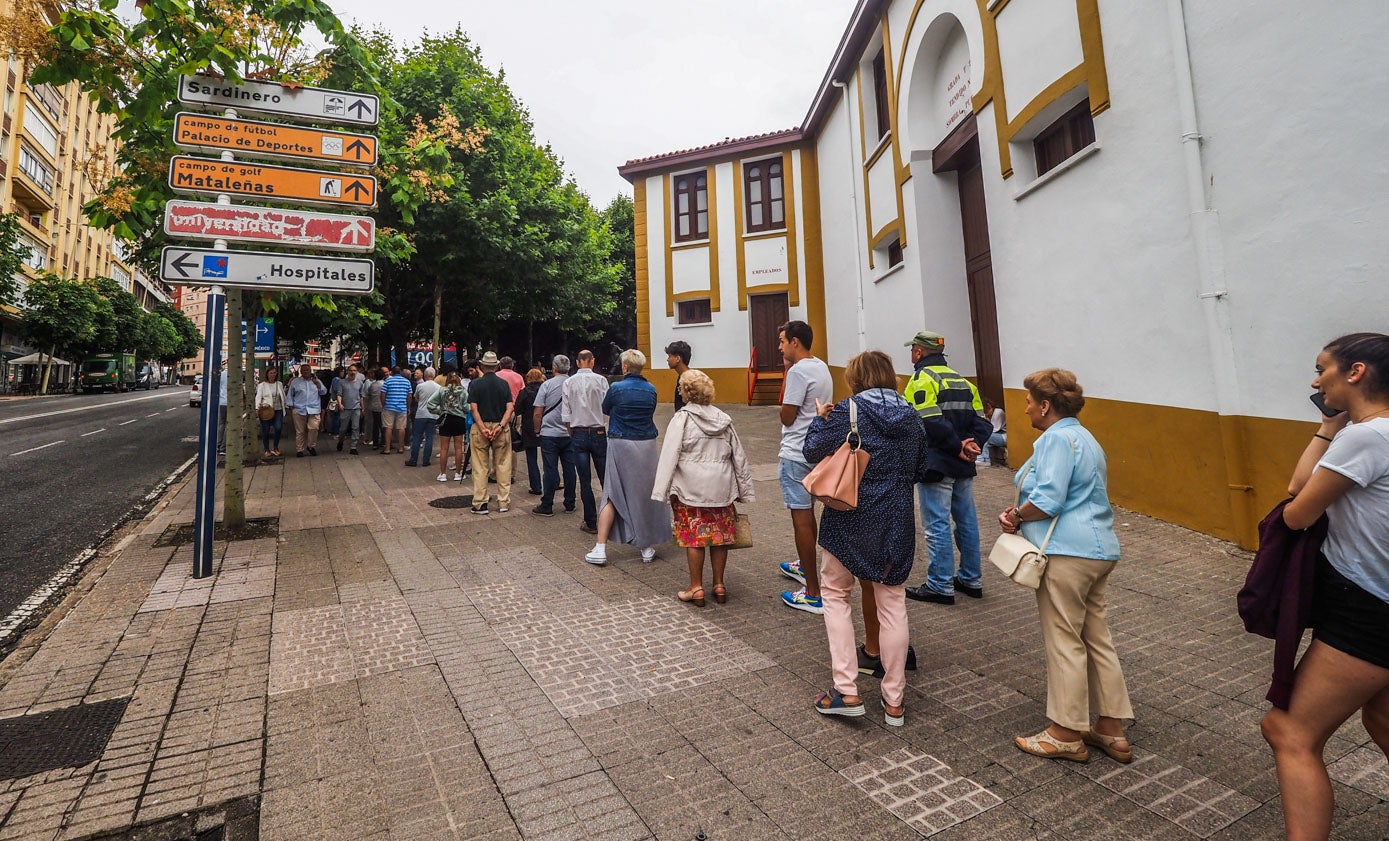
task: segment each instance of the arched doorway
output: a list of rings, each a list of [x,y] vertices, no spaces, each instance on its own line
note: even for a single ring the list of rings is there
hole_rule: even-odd
[[[1002,406],[1003,392],[1000,340],[977,121],[973,115],[971,77],[982,62],[975,62],[963,27],[955,16],[943,13],[930,23],[909,63],[904,95],[906,139],[911,149],[912,193],[916,211],[916,241],[921,248],[922,281],[927,321],[946,335],[951,364],[965,374],[975,376],[982,395]],[[951,340],[967,323],[971,334],[969,343]]]

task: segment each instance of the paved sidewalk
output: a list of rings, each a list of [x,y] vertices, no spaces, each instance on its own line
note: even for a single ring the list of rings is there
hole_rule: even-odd
[[[754,467],[759,500],[749,508],[757,547],[732,555],[729,603],[698,609],[674,600],[685,579],[683,551],[666,545],[653,565],[642,565],[635,548],[611,546],[607,568],[588,566],[578,516],[532,517],[523,482],[511,513],[484,517],[428,504],[471,489],[369,451],[289,460],[249,471],[249,517],[279,516],[279,537],[218,545],[218,575],[190,581],[191,546],[156,547],[168,526],[192,521],[193,485],[186,481],[153,511],[81,600],[33,651],[0,665],[0,736],[39,713],[78,717],[101,737],[100,714],[116,723],[108,741],[76,747],[68,765],[0,780],[0,839],[86,839],[186,815],[173,838],[356,839],[999,839],[1272,839],[1281,837],[1281,814],[1271,757],[1258,732],[1272,643],[1242,633],[1233,602],[1250,558],[1229,544],[1124,511],[1118,519],[1125,558],[1111,579],[1111,620],[1137,713],[1134,764],[1122,767],[1096,751],[1085,766],[1042,760],[1017,752],[1010,739],[1043,727],[1044,664],[1032,595],[986,568],[986,597],[949,607],[909,603],[911,634],[922,665],[908,676],[907,726],[888,729],[877,715],[851,721],[824,719],[809,708],[816,691],[830,683],[822,620],[781,606],[777,563],[793,556],[790,525],[776,485],[776,409],[731,407]],[[1327,749],[1337,797],[1336,839],[1389,838],[1389,769],[1357,720],[1335,735]],[[997,532],[992,515],[1008,505],[1010,471],[990,467],[975,485],[986,546]],[[871,711],[878,706],[875,680],[860,684]]]

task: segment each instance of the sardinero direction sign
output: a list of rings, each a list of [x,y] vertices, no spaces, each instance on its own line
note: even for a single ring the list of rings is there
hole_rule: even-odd
[[[374,136],[182,112],[175,118],[174,143],[182,148],[208,152],[228,150],[247,156],[277,158],[308,162],[321,162],[358,167],[373,167],[377,162],[377,140]]]
[[[373,176],[329,172],[271,165],[203,159],[186,156],[174,156],[170,162],[169,186],[177,193],[248,196],[279,201],[345,205],[366,208],[376,205],[377,182]]]
[[[274,115],[301,122],[324,122],[374,127],[379,121],[379,99],[373,95],[310,87],[290,87],[278,83],[249,80],[237,83],[205,75],[184,75],[179,78],[178,102],[207,109],[227,109]]]
[[[167,246],[162,250],[160,278],[167,282],[185,286],[224,286],[297,292],[316,292],[367,295],[374,289],[374,263],[371,259],[247,251],[227,251],[195,247]]]
[[[164,232],[174,239],[223,240],[345,251],[367,252],[374,248],[376,227],[373,217],[335,214],[178,200],[170,200],[165,205]]]

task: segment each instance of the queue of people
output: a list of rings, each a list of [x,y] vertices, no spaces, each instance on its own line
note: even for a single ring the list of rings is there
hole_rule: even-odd
[[[905,600],[952,606],[957,594],[983,599],[982,552],[971,482],[991,446],[996,463],[1006,442],[1002,411],[983,402],[975,385],[946,365],[944,335],[924,330],[909,340],[915,372],[900,394],[892,358],[877,350],[857,354],[845,367],[850,396],[835,403],[828,366],[812,354],[813,330],[795,320],[778,329],[785,370],[778,473],[783,505],[791,512],[796,557],[778,568],[801,587],[781,594],[787,607],[824,617],[832,684],[811,703],[822,716],[860,717],[867,712],[857,681],[878,677],[884,723],[904,725],[906,673],[916,667]],[[557,493],[566,512],[583,505],[581,530],[597,537],[584,559],[595,567],[607,565],[609,543],[631,544],[648,564],[666,542],[684,549],[689,583],[674,597],[696,607],[729,599],[728,554],[739,538],[737,506],[755,500],[750,467],[731,417],[716,407],[714,381],[691,364],[691,346],[679,341],[666,348],[668,366],[676,372],[676,411],[662,437],[654,418],[659,396],[644,374],[648,359],[637,349],[621,353],[621,379],[612,383],[596,371],[592,352],[554,356],[548,378],[539,368],[517,375],[509,359],[485,353],[472,380],[446,369],[441,387],[414,388],[398,369],[332,389],[340,436],[356,441],[355,405],[390,452],[408,410],[443,442],[439,481],[447,481],[450,452],[457,482],[466,472],[463,441],[471,436],[474,513],[489,513],[488,474],[498,483],[497,512],[509,511],[513,453],[525,451],[530,493],[542,497],[532,514],[553,517]],[[1289,681],[1289,698],[1265,715],[1261,728],[1275,755],[1288,839],[1323,841],[1330,834],[1333,792],[1322,753],[1331,735],[1356,711],[1374,742],[1389,756],[1389,467],[1389,335],[1360,332],[1335,339],[1317,355],[1312,386],[1324,419],[1294,469],[1280,524],[1296,533],[1323,522],[1326,538],[1317,549],[1311,625],[1314,637]],[[1050,367],[1023,378],[1024,415],[1039,437],[1015,475],[1016,501],[997,515],[999,529],[1041,547],[1048,560],[1035,592],[1047,685],[1045,730],[1013,740],[1017,749],[1042,759],[1086,762],[1094,749],[1123,764],[1135,756],[1124,727],[1134,714],[1120,658],[1108,626],[1108,582],[1122,555],[1108,492],[1105,450],[1081,421],[1085,392],[1073,372]],[[286,389],[272,372],[256,389],[265,452],[277,455],[283,416],[293,415],[298,455],[316,455],[320,399],[328,390],[306,366]],[[817,523],[806,477],[845,443],[868,453],[855,508],[823,506]],[[909,587],[916,559],[916,511],[920,510],[929,561],[923,582]],[[857,644],[850,600],[855,584],[862,590],[864,641]],[[433,438],[416,432],[410,461],[429,465]]]

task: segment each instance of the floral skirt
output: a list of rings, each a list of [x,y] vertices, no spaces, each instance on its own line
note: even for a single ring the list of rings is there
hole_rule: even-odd
[[[734,505],[719,507],[693,507],[672,499],[671,505],[673,516],[675,541],[679,547],[699,548],[732,544],[736,536],[736,510]]]

